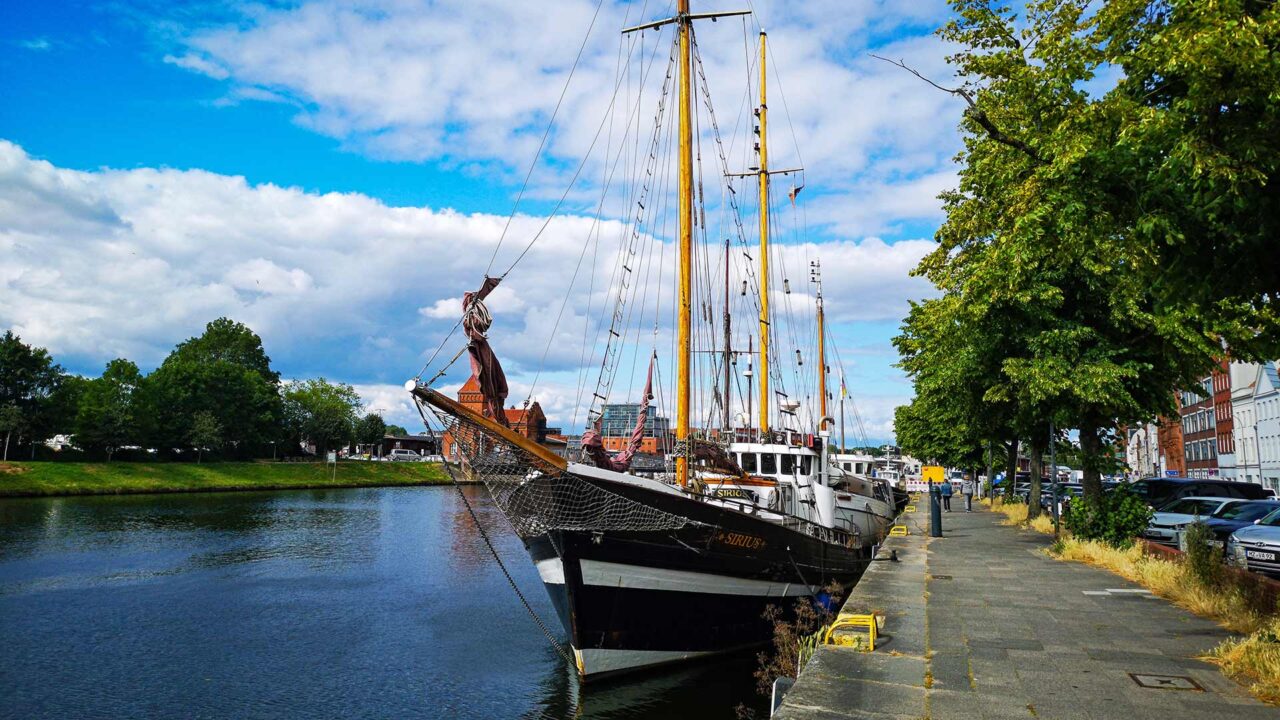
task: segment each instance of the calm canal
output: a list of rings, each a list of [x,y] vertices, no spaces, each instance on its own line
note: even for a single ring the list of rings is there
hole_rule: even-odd
[[[732,718],[740,701],[767,714],[755,693],[750,656],[599,686],[582,687],[530,620],[491,557],[453,487],[0,500],[0,718],[290,718],[313,717],[392,718]],[[466,490],[521,588],[541,617],[555,624],[555,614],[519,542],[481,489]]]

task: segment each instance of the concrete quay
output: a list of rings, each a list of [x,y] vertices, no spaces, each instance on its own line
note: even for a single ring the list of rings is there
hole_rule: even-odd
[[[1004,517],[975,504],[975,511],[943,513],[944,538],[928,539],[928,503],[920,502],[917,510],[903,517],[911,535],[890,538],[881,557],[896,549],[901,563],[874,562],[845,604],[842,614],[879,613],[886,618],[874,652],[834,645],[820,646],[774,716],[783,720],[835,718],[961,720],[1071,720],[1201,718],[1278,719],[1280,710],[1258,701],[1212,665],[1197,659],[1231,635],[1210,620],[1199,618],[1104,570],[1049,559],[1043,552],[1051,538],[999,524]]]

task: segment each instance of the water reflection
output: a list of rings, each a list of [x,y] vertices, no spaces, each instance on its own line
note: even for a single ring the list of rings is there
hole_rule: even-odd
[[[647,676],[641,680],[582,686],[530,621],[489,554],[466,507],[453,487],[157,496],[0,500],[0,636],[6,639],[0,669],[7,694],[0,717],[311,717],[732,718],[734,705],[753,696],[750,657]],[[466,489],[478,516],[537,613],[554,622],[554,613],[519,541],[481,491]]]

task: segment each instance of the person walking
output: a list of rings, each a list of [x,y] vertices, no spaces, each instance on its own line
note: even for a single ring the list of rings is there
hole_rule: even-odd
[[[939,489],[944,511],[949,512],[951,511],[950,502],[954,491],[949,479],[944,479],[944,480]]]
[[[972,512],[973,508],[973,499],[975,492],[975,481],[967,479],[962,482],[961,492],[964,497],[965,507],[966,512]]]

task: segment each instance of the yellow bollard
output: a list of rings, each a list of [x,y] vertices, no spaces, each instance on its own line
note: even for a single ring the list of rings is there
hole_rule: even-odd
[[[868,650],[873,652],[879,628],[879,622],[876,616],[871,614],[859,614],[842,616],[829,626],[824,636],[823,644],[831,644],[831,636],[833,631],[839,628],[866,628],[868,632]]]

